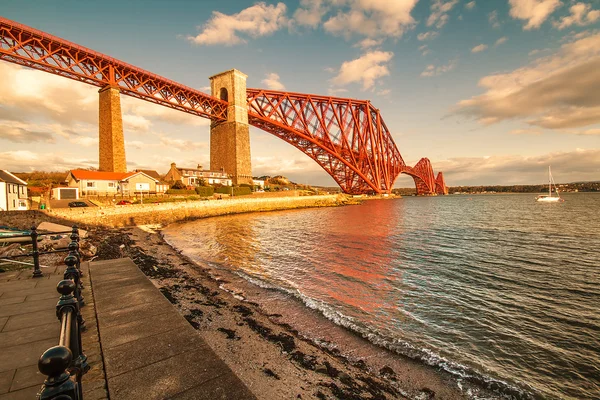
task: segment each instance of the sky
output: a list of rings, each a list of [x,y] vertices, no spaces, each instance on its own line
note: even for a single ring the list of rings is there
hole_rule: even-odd
[[[0,15],[134,65],[209,94],[209,76],[235,68],[248,75],[248,87],[370,100],[380,111],[407,165],[414,165],[422,156],[430,159],[435,172],[443,171],[447,186],[537,184],[546,182],[548,164],[557,183],[600,180],[600,0],[395,0],[179,1],[66,1],[1,0]],[[98,88],[5,62],[0,62],[0,168],[16,172],[35,170],[57,171],[98,166]],[[127,96],[121,96],[128,169],[148,168],[165,174],[173,161],[182,167],[209,166],[209,121]],[[296,182],[334,187],[335,181],[306,155],[271,134],[250,127],[253,175],[284,175]],[[395,187],[414,187],[413,179],[401,174]]]

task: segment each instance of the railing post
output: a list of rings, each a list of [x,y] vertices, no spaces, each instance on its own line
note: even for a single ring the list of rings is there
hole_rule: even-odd
[[[83,276],[83,275],[80,268],[80,263],[81,255],[79,251],[80,245],[79,247],[80,238],[79,234],[78,227],[77,225],[73,225],[72,230],[72,232],[70,236],[71,242],[75,242],[77,246],[75,250],[77,254],[78,259],[77,264],[77,269],[80,271],[80,275]],[[71,250],[70,246],[68,250]]]
[[[44,276],[41,271],[39,263],[39,256],[38,243],[37,241],[38,237],[37,228],[34,226],[31,227],[32,251],[34,267],[33,277],[35,278]]]
[[[87,362],[87,357],[83,352],[81,338],[81,333],[82,327],[81,322],[82,320],[77,299],[72,295],[77,287],[76,283],[72,280],[62,280],[57,286],[57,291],[62,294],[57,306],[57,317],[61,320],[63,313],[70,311],[70,317],[71,319],[68,346],[72,354],[72,361],[69,368],[71,375],[75,375],[80,390],[81,388],[81,376],[87,372],[90,368]]]
[[[72,280],[74,284],[74,297],[77,303],[77,308],[76,312],[78,319],[79,324],[82,330],[86,329],[84,320],[80,312],[80,307],[85,306],[85,301],[81,293],[81,289],[79,285],[80,277],[79,272],[76,267],[77,258],[74,252],[70,252],[67,256],[64,261],[67,267],[64,273],[64,280]]]
[[[54,346],[44,352],[38,361],[38,370],[47,377],[41,391],[37,396],[38,400],[67,399],[78,400],[80,391],[77,383],[70,379],[70,375],[67,371],[72,362],[73,357],[71,351],[66,346]]]

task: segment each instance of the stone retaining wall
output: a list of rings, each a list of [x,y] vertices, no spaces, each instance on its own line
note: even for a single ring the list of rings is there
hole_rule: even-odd
[[[248,198],[201,201],[118,206],[77,208],[6,212],[0,213],[0,225],[6,225],[24,228],[45,221],[71,224],[75,223],[83,227],[90,226],[97,226],[118,227],[149,224],[160,224],[165,225],[177,221],[239,213],[341,205],[347,202],[345,196],[331,195],[317,196],[269,198]]]

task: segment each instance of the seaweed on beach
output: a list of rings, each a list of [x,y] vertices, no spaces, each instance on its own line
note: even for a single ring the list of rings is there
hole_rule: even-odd
[[[235,330],[228,329],[220,327],[216,330],[226,334],[228,340],[238,340],[242,339],[238,336],[236,334]]]
[[[275,372],[268,368],[264,368],[263,370],[264,374],[270,377],[272,377],[278,380],[280,380],[280,378]]]
[[[273,334],[272,330],[262,325],[255,320],[248,317],[244,319],[244,320],[251,329],[267,340],[273,343],[280,345],[282,349],[285,353],[289,353],[296,348],[295,342],[293,337],[287,334],[283,333],[277,334]]]

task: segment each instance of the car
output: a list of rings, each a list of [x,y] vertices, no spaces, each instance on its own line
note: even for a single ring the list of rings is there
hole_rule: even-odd
[[[68,203],[69,207],[73,208],[76,207],[88,207],[88,204],[82,201],[75,201]]]
[[[132,205],[133,203],[131,201],[127,200],[121,200],[115,204],[120,205]]]

